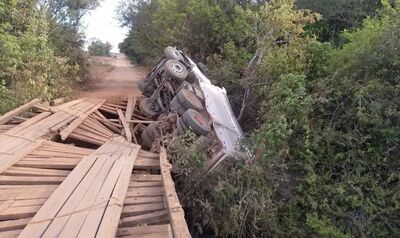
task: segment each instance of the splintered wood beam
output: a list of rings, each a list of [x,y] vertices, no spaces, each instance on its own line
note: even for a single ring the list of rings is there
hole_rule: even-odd
[[[188,229],[187,224],[184,217],[184,212],[179,201],[175,188],[175,186],[170,173],[171,167],[172,167],[167,158],[167,154],[165,148],[161,148],[160,157],[160,164],[162,180],[166,201],[167,206],[169,214],[173,237],[191,237],[190,233]]]
[[[38,99],[35,99],[31,101],[9,112],[0,117],[0,125],[4,124],[11,120],[14,117],[18,115],[24,111],[28,109],[34,105],[40,102],[42,100]]]
[[[94,112],[103,105],[106,100],[104,99],[102,100],[91,108],[88,112],[84,113],[83,113],[64,129],[60,134],[62,140],[66,140],[71,133],[78,127]]]
[[[126,136],[127,139],[130,143],[132,140],[132,134],[130,130],[129,126],[123,114],[122,110],[118,108],[117,110],[119,117],[120,120],[123,126]]]
[[[158,122],[161,122],[159,121],[150,121],[136,120],[127,120],[128,123],[133,123],[138,124],[136,123],[145,124],[150,124]]]
[[[55,100],[51,101],[51,105],[53,106],[57,106],[63,104],[65,101],[65,97],[60,97],[62,98],[53,99]]]
[[[126,120],[130,120],[132,117],[134,110],[136,106],[136,104],[137,98],[133,96],[129,96],[128,98],[128,102],[126,110],[126,112],[125,116]]]

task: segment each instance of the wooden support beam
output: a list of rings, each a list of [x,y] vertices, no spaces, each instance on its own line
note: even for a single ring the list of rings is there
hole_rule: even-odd
[[[28,109],[34,105],[40,102],[42,100],[38,99],[35,99],[31,101],[30,102],[23,105],[7,113],[0,117],[0,125],[4,124],[11,120],[13,117],[18,115],[24,111]]]
[[[117,111],[119,116],[119,118],[124,128],[127,140],[129,141],[127,142],[131,142],[132,140],[132,132],[130,130],[128,123],[126,122],[126,118],[124,116],[122,111],[118,107]]]
[[[191,237],[190,233],[188,229],[187,224],[184,217],[184,212],[180,204],[170,172],[172,166],[167,159],[167,154],[165,148],[161,148],[160,156],[160,160],[161,174],[164,187],[166,202],[169,214],[173,237],[177,238],[180,237]]]
[[[150,124],[159,122],[161,121],[151,121],[137,120],[127,120],[128,123],[134,123],[138,124],[136,123],[145,124]]]

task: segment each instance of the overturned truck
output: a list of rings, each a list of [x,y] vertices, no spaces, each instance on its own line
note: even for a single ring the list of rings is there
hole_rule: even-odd
[[[195,63],[188,57],[176,48],[170,46],[165,49],[165,54],[147,76],[138,83],[139,88],[145,97],[139,104],[140,111],[148,117],[156,120],[156,122],[149,124],[143,131],[141,135],[142,142],[142,146],[153,151],[160,143],[169,143],[179,136],[184,134],[189,130],[193,131],[198,137],[198,143],[205,144],[212,151],[208,163],[208,170],[215,168],[220,162],[229,157],[233,157],[237,152],[238,142],[243,137],[243,133],[234,115],[227,96],[226,90],[212,84],[205,74],[207,70],[204,65]]]

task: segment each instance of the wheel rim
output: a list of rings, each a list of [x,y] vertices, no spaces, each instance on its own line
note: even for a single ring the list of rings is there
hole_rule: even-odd
[[[183,68],[182,65],[175,63],[172,65],[172,68],[176,73],[181,74],[183,72]]]

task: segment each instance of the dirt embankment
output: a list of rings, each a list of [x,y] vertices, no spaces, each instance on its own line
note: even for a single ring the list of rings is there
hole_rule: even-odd
[[[89,69],[90,77],[87,88],[84,92],[81,93],[80,97],[86,97],[103,98],[126,95],[140,95],[140,92],[137,86],[137,82],[145,77],[148,71],[147,69],[141,66],[133,65],[130,62],[124,55],[119,55],[115,58],[109,57],[91,57],[89,61],[90,65]]]

